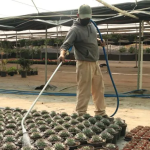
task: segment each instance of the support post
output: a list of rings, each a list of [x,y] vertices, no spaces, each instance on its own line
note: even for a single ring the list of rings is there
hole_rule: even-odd
[[[45,39],[46,37],[45,48],[45,85],[47,82],[47,25],[46,27],[46,34]]]
[[[140,73],[140,79],[139,88],[142,89],[142,83],[143,69],[143,37],[144,25],[144,21],[142,21],[141,34],[141,55],[140,68],[141,66]]]

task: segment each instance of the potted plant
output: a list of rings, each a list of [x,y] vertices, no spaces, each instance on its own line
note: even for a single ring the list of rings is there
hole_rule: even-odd
[[[18,149],[14,143],[10,142],[7,142],[3,144],[2,149],[3,150],[17,150]]]
[[[70,134],[71,133],[66,130],[63,130],[58,133],[58,134],[61,138],[65,140],[67,138],[73,136]]]
[[[55,111],[51,111],[50,114],[51,117],[53,117],[57,115]]]
[[[3,134],[6,136],[7,135],[15,135],[15,131],[11,129],[6,129]]]
[[[62,124],[65,122],[63,119],[60,119],[56,120],[57,123]]]
[[[52,143],[61,142],[62,140],[63,139],[59,136],[55,134],[51,135],[50,135],[48,139],[48,141],[50,141]]]
[[[68,123],[66,122],[61,125],[65,128],[68,128],[72,126]]]
[[[85,124],[80,123],[75,126],[81,130],[81,131],[85,128],[87,128],[83,125]]]
[[[43,118],[45,119],[50,118],[50,115],[48,114],[43,114],[42,117]]]
[[[72,150],[77,149],[77,148],[80,144],[80,142],[76,142],[74,138],[68,138],[65,140],[65,144],[69,147],[69,150]]]
[[[114,136],[114,137],[112,141],[113,144],[116,144],[117,142],[118,132],[112,128],[108,128],[104,130],[109,133]]]
[[[10,123],[6,125],[6,128],[13,129],[17,128],[16,127],[16,124],[12,123]]]
[[[87,141],[88,143],[89,144],[95,147],[102,147],[105,143],[106,145],[106,140],[102,138],[98,135],[93,135],[92,138],[91,138]]]
[[[42,115],[41,114],[40,112],[34,112],[33,115],[34,117],[38,117]]]
[[[77,121],[82,122],[84,121],[84,118],[81,116],[80,116],[76,118]]]
[[[109,119],[105,118],[101,119],[101,121],[102,122],[107,126],[111,125],[110,124],[110,123]]]
[[[65,119],[63,120],[67,121],[71,120],[71,117],[67,116],[63,118]]]
[[[102,147],[106,149],[109,150],[120,150],[117,148],[119,147],[114,144],[108,143],[109,144],[105,144],[107,145]]]
[[[38,139],[35,143],[35,144],[38,148],[39,149],[43,149],[49,145],[50,146],[53,146],[51,145],[50,145],[51,144],[47,141],[43,139]]]
[[[17,140],[13,137],[15,136],[9,135],[7,136],[5,136],[3,140],[5,142],[11,142],[13,143]]]
[[[47,129],[44,133],[44,134],[45,137],[49,137],[50,135],[55,134],[55,131],[52,129]]]
[[[6,68],[7,60],[4,60],[3,58],[2,63],[2,68],[1,73],[1,77],[6,77],[7,73]]]
[[[52,119],[51,118],[47,118],[46,120],[45,118],[46,123],[50,124],[52,121]]]
[[[117,132],[118,130],[118,135],[117,139],[121,138],[120,137],[121,131],[122,129],[123,128],[116,124],[111,124],[110,123],[109,128],[112,128],[116,130]]]
[[[95,117],[90,117],[88,120],[91,124],[95,124],[97,121]]]
[[[41,113],[42,115],[49,114],[49,112],[45,110],[42,110]]]
[[[89,119],[91,116],[91,115],[87,113],[83,115],[84,120],[85,119]]]
[[[94,124],[103,130],[106,128],[105,124],[103,122],[99,121],[100,122],[97,122]]]
[[[41,131],[37,128],[31,128],[29,131],[30,135],[31,134],[34,132],[39,132]],[[22,131],[22,130],[21,129],[21,131]]]
[[[45,131],[50,128],[49,127],[49,126],[42,124],[44,125],[40,125],[39,127],[40,131],[44,132]]]
[[[76,119],[72,119],[68,122],[72,125],[75,125],[79,123]]]
[[[32,61],[22,58],[21,57],[18,61],[18,62],[20,65],[22,69],[21,75],[24,79],[26,77],[26,73],[29,68],[30,68],[31,62]]]
[[[60,116],[63,118],[69,115],[65,112],[61,112],[63,113],[60,113]]]
[[[103,131],[102,129],[95,125],[91,126],[90,128],[94,133],[99,134]]]
[[[45,147],[44,150],[54,150],[53,147],[47,146],[49,147]]]
[[[81,143],[81,145],[86,144],[87,144],[87,140],[88,140],[87,136],[83,133],[79,133],[75,135],[75,140]]]
[[[115,120],[115,124],[117,124],[122,127],[121,134],[121,136],[125,136],[127,124],[126,125],[125,121],[121,120],[123,119],[118,118]]]
[[[65,145],[62,143],[58,142],[53,145],[54,150],[69,150],[69,148]]]
[[[43,120],[36,120],[36,124],[39,125],[45,125],[47,123]]]
[[[104,118],[100,115],[95,115],[96,120],[99,121],[103,119]]]
[[[38,68],[37,67],[33,69],[33,73],[34,75],[38,75]]]
[[[59,125],[58,125],[54,127],[54,129],[57,133],[58,132],[62,130],[64,130],[63,126]]]
[[[83,128],[83,133],[89,138],[91,138],[95,133],[89,128],[85,128],[84,130]]]
[[[63,118],[60,117],[62,116],[57,115],[53,117],[54,122],[55,121]]]
[[[11,67],[7,69],[7,71],[8,75],[13,76],[15,75],[13,74],[15,74],[17,70],[16,67]]]
[[[29,136],[34,140],[36,140],[42,138],[42,134],[39,132],[34,132]]]
[[[79,115],[76,113],[72,113],[71,116],[71,118],[76,119]]]
[[[80,132],[81,132],[81,130],[74,126],[72,126],[68,128],[68,130],[71,134],[75,135]]]
[[[82,145],[80,146],[78,146],[77,150],[94,150],[94,147],[89,145],[84,145],[86,146]]]
[[[32,146],[28,147],[30,146],[25,146],[20,149],[22,150],[38,150],[34,147]]]
[[[86,120],[82,122],[85,127],[90,127],[91,125],[91,123],[87,120]]]
[[[113,137],[114,139],[113,135],[112,135],[109,133],[105,131],[104,131],[100,134],[100,138],[101,137],[104,139],[106,139],[106,143],[112,143]]]

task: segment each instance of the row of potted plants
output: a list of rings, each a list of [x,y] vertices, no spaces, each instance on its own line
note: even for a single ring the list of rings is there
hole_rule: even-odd
[[[140,139],[142,140],[133,138],[132,141],[131,141],[124,146],[123,150],[149,150],[150,148],[150,142],[148,140]]]
[[[150,127],[148,126],[143,127],[145,126],[138,126],[136,127],[129,132],[126,133],[125,138],[127,140],[131,140],[132,138],[141,139],[145,139],[150,140]]]
[[[74,60],[64,60],[66,61],[62,63],[65,65],[76,65],[76,61]],[[32,64],[45,64],[45,59],[40,60],[38,59],[36,60],[35,58],[32,62]],[[58,61],[56,60],[52,60],[48,59],[47,62],[48,65],[57,65]],[[16,59],[12,59],[14,60],[8,60],[8,64],[9,63],[17,64],[18,62],[18,60]]]
[[[38,75],[38,71],[37,68],[33,69],[34,68],[30,68],[26,71],[25,71],[21,69],[17,70],[17,68],[15,67],[11,67],[9,68],[5,71],[1,71],[0,69],[0,76],[2,77],[6,77],[7,75],[14,76],[15,74],[19,74],[23,77],[29,76],[32,75]]]
[[[119,134],[117,134],[122,132],[120,124],[124,122],[120,119],[112,121],[99,115],[92,117],[89,113],[82,116],[78,116],[78,114],[74,113],[70,115],[64,112],[58,114],[54,111],[50,112],[44,111],[39,112],[34,109],[28,116],[25,122],[26,127],[32,142],[32,145],[37,148],[40,144],[36,145],[40,142],[42,147],[42,141],[44,140],[48,141],[48,143],[54,147],[56,143],[60,143],[65,145],[70,142],[80,143],[80,145],[88,144],[95,147],[100,146],[102,147],[105,143],[113,143],[115,144],[117,139],[119,138]],[[26,112],[26,110],[22,110],[18,108],[12,110],[9,108],[5,108],[4,110],[0,110],[0,136],[3,142],[1,144],[2,149],[7,146],[14,145],[21,148],[22,146],[22,138],[21,121],[23,116]],[[106,146],[110,147],[114,147],[114,144]],[[46,144],[44,148],[47,146]]]

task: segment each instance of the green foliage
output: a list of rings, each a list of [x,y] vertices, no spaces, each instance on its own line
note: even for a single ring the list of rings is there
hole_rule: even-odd
[[[81,141],[86,141],[87,140],[87,136],[83,133],[79,133],[75,135],[75,139]]]
[[[3,150],[16,150],[16,148],[15,144],[10,142],[6,142],[2,147]]]
[[[71,147],[71,146],[75,146],[76,144],[76,142],[74,138],[67,138],[65,142],[65,144]]]
[[[147,48],[145,49],[146,53],[150,53],[150,48]]]
[[[121,47],[119,50],[120,53],[123,53],[127,51],[128,50],[124,47]]]
[[[133,43],[136,38],[136,35],[132,34],[130,34],[125,38],[129,39],[127,40],[132,43],[132,41]]]
[[[91,139],[91,142],[94,143],[100,142],[104,140],[98,135],[93,135]]]
[[[112,34],[111,36],[112,40],[114,43],[118,43],[122,36],[120,35],[122,34]]]
[[[23,70],[25,71],[29,69],[32,63],[33,62],[27,59],[21,58],[18,60],[18,62]]]
[[[130,47],[128,51],[130,53],[135,53],[136,49],[135,47]]]
[[[60,142],[56,143],[53,145],[54,149],[55,150],[66,150],[66,146],[62,143],[58,143]]]
[[[9,73],[12,72],[16,72],[17,70],[17,68],[15,67],[11,67],[7,69],[8,74]]]
[[[55,135],[49,135],[51,136],[47,139],[51,142],[54,142],[61,141],[61,137],[54,134]]]
[[[38,139],[36,142],[37,147],[40,149],[42,149],[46,147],[47,146],[47,142],[43,139]]]

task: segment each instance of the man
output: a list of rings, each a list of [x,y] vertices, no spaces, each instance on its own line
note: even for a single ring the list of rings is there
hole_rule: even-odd
[[[59,60],[64,61],[66,51],[72,46],[76,47],[75,48],[75,59],[77,60],[76,64],[77,80],[77,101],[76,110],[79,115],[82,115],[86,113],[91,93],[92,91],[92,96],[95,107],[95,115],[100,114],[98,115],[106,116],[105,109],[104,90],[104,86],[102,74],[98,63],[99,57],[98,46],[98,42],[102,45],[100,46],[105,46],[105,43],[101,42],[101,40],[97,38],[97,31],[95,27],[90,21],[92,17],[92,10],[89,6],[84,4],[79,7],[77,16],[78,18],[74,23],[69,31],[66,36],[65,40],[60,49],[60,53]]]

